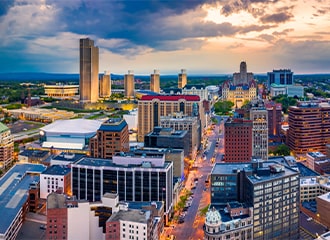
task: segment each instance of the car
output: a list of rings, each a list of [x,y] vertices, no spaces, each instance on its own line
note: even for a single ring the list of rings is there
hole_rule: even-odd
[[[41,224],[39,228],[42,230],[46,230],[46,225],[42,224],[42,226]]]
[[[314,218],[311,217],[307,218],[307,221],[312,221],[313,219]]]

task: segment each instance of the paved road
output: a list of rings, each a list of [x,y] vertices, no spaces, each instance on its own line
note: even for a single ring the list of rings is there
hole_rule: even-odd
[[[204,234],[203,231],[203,226],[205,221],[205,217],[200,216],[200,210],[205,207],[210,203],[210,193],[209,188],[205,186],[205,181],[207,177],[211,172],[213,165],[211,161],[214,154],[218,152],[218,151],[223,152],[223,145],[219,144],[216,148],[216,142],[219,137],[223,139],[223,133],[221,137],[219,135],[219,128],[223,130],[223,121],[218,121],[218,125],[215,127],[213,132],[208,136],[208,140],[210,145],[208,153],[207,152],[205,161],[201,156],[197,156],[197,170],[191,172],[188,178],[186,188],[190,189],[190,185],[194,178],[199,178],[198,183],[196,189],[192,190],[194,197],[191,205],[187,212],[183,223],[176,225],[174,229],[170,230],[170,233],[174,235],[177,239],[181,240],[194,240],[203,239]],[[221,156],[219,154],[219,161],[221,160]]]

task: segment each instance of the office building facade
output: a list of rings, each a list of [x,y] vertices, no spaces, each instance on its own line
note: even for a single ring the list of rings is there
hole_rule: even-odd
[[[299,102],[297,106],[293,106],[289,107],[289,120],[288,118],[289,125],[289,129],[287,135],[288,146],[295,156],[304,158],[304,155],[309,152],[320,152],[326,155],[326,147],[330,142],[330,105],[327,103]]]
[[[160,92],[160,77],[159,70],[154,70],[154,72],[155,73],[151,74],[150,79],[150,91],[152,91],[158,93]]]
[[[124,75],[124,96],[127,98],[134,98],[134,91],[135,87],[134,78],[134,72],[131,70],[129,70],[127,74]]]
[[[178,88],[181,89],[185,87],[187,83],[187,74],[185,69],[181,69],[181,71],[178,75]]]
[[[211,205],[225,205],[229,202],[233,201],[237,201],[253,207],[253,239],[298,239],[299,235],[299,172],[290,168],[279,164],[273,161],[253,161],[250,163],[226,163],[216,164],[213,169],[211,175]]]
[[[0,169],[3,169],[10,165],[14,160],[14,139],[9,128],[7,126],[0,122]]]
[[[166,128],[171,128],[174,130],[187,130],[188,134],[189,154],[192,159],[196,156],[197,152],[200,147],[201,141],[201,129],[200,122],[198,118],[199,117],[194,117],[186,116],[181,113],[173,113],[172,115],[166,116],[161,116],[160,121],[160,126]]]
[[[44,85],[44,89],[45,93],[48,97],[50,97],[58,99],[71,99],[79,95],[79,85],[70,85],[58,84],[56,85]]]
[[[140,155],[129,153],[123,153],[113,156],[113,160],[92,158],[85,157],[72,165],[72,190],[74,195],[77,196],[78,200],[99,201],[105,193],[118,193],[120,201],[134,201],[138,202],[147,201],[164,201],[165,206],[164,211],[167,219],[173,208],[173,162],[166,162],[163,154],[156,154],[149,156],[148,154]]]
[[[279,138],[281,134],[282,113],[282,105],[281,103],[269,102],[265,104],[265,108],[267,109],[268,115],[268,134],[270,138]]]
[[[225,151],[224,162],[250,162],[252,157],[252,128],[253,124],[252,121],[239,118],[228,118],[224,125],[224,132],[225,130],[224,139],[224,145]]]
[[[275,84],[286,85],[293,85],[294,81],[293,72],[289,69],[281,69],[277,70],[273,70],[273,72],[268,72],[267,75],[267,86],[269,90],[271,86],[271,85],[275,83]]]
[[[100,82],[99,87],[100,85],[100,91],[99,91],[101,99],[102,98],[109,98],[111,94],[111,77],[110,72],[106,71],[105,71],[103,75],[100,78]]]
[[[96,135],[90,139],[89,145],[90,153],[92,157],[109,159],[116,153],[121,152],[129,152],[129,136],[128,125],[124,119],[116,118],[112,118],[101,124],[100,128],[97,131]]]
[[[99,97],[99,51],[98,47],[94,46],[94,41],[88,38],[84,39],[80,39],[80,80],[79,84],[80,90],[80,101],[83,103],[89,103],[89,102],[93,103],[98,101]]]
[[[185,115],[190,116],[198,116],[204,114],[201,105],[200,101],[200,97],[195,95],[166,95],[158,96],[146,95],[141,98],[138,102],[138,142],[144,142],[144,135],[152,131],[155,126],[160,126],[160,117],[179,112],[181,112]]]

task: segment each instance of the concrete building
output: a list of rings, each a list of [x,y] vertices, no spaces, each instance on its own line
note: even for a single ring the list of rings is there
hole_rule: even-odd
[[[330,213],[330,192],[326,193],[317,197],[316,199],[317,205],[318,219],[316,219],[328,228],[330,228],[330,217],[329,219]]]
[[[47,95],[47,97],[51,97],[57,99],[73,99],[79,96],[79,85],[70,85],[58,84],[56,85],[44,85],[45,95]]]
[[[138,142],[144,142],[144,135],[150,132],[155,127],[160,125],[160,117],[179,112],[183,112],[181,113],[188,116],[199,116],[204,115],[199,96],[193,95],[172,95],[154,96],[148,95],[142,97],[138,102]],[[203,122],[201,119],[201,123],[203,126]]]
[[[42,199],[46,199],[49,194],[53,192],[59,192],[71,195],[71,168],[61,165],[53,165],[49,167],[46,170],[40,174],[40,198]]]
[[[259,101],[257,102],[252,102],[252,105],[250,109],[250,121],[251,119],[253,123],[252,132],[252,156],[260,158],[263,160],[267,160],[268,158],[268,112],[263,102]]]
[[[284,85],[272,83],[270,87],[270,96],[273,97],[280,95],[286,95],[289,97],[300,97],[298,98],[304,97],[304,87],[300,85]]]
[[[185,87],[187,83],[187,74],[185,69],[181,69],[181,71],[178,75],[178,88],[181,89]]]
[[[90,139],[89,145],[90,153],[92,157],[102,158],[106,158],[108,159],[112,157],[116,153],[121,152],[125,152],[129,151],[129,135],[128,126],[125,120],[120,118],[111,118],[102,124],[98,130],[96,135]]]
[[[173,162],[165,162],[165,158],[164,154],[144,155],[139,155],[131,153],[122,153],[117,155],[113,156],[112,160],[86,157],[71,165],[72,169],[72,187],[73,195],[77,196],[78,200],[87,200],[92,202],[99,201],[105,193],[118,193],[120,201],[135,201],[139,202],[146,201],[164,201],[164,216],[166,224],[169,217],[173,210]]]
[[[9,128],[7,126],[0,122],[0,169],[3,169],[10,165],[13,162],[14,158],[14,139]]]
[[[80,79],[79,83],[80,89],[80,101],[83,103],[89,103],[89,102],[93,103],[98,101],[99,97],[99,48],[94,45],[94,41],[88,38],[80,39]]]
[[[236,86],[241,85],[245,85],[250,84],[248,83],[254,79],[253,73],[251,72],[247,72],[247,65],[244,61],[240,63],[240,72],[236,73],[233,74],[233,85]]]
[[[198,95],[202,101],[205,100],[209,101],[210,100],[209,91],[207,87],[206,88],[204,84],[186,84],[182,90],[182,94],[185,95]]]
[[[111,76],[109,71],[105,71],[103,75],[100,77],[100,81],[99,88],[100,86],[99,94],[101,98],[109,98],[111,94]]]
[[[270,86],[275,83],[275,84],[288,85],[293,85],[294,81],[293,72],[292,73],[290,69],[281,69],[277,70],[273,70],[273,72],[268,72],[267,75],[267,86],[269,90],[270,88]]]
[[[127,74],[124,75],[124,96],[127,98],[134,98],[135,83],[134,82],[134,74],[132,70],[129,70]]]
[[[1,216],[0,221],[0,239],[12,240],[16,239],[18,233],[23,223],[26,214],[29,209],[29,199],[33,200],[37,198],[37,195],[33,193],[29,194],[30,188],[35,186],[35,185],[39,184],[40,175],[46,168],[45,166],[38,164],[17,164],[10,169],[7,173],[0,178],[0,200],[1,204],[0,213]]]
[[[161,116],[160,121],[160,126],[164,128],[171,128],[174,130],[187,130],[188,137],[189,151],[190,158],[195,159],[197,152],[200,148],[201,142],[201,126],[200,121],[197,117],[193,117],[184,115],[180,112],[181,113],[174,113],[170,115],[166,116]]]
[[[96,120],[78,119],[74,119],[70,120],[58,120],[53,123],[40,128],[40,140],[43,148],[49,148],[47,149],[57,150],[61,152],[65,150],[67,152],[83,152],[83,150],[87,151],[90,139],[96,135],[97,130],[101,126],[102,122]]]
[[[279,164],[273,161],[253,161],[250,163],[216,163],[211,172],[211,205],[225,206],[228,202],[237,201],[253,207],[253,239],[297,239],[299,235],[299,172]]]
[[[144,211],[133,209],[127,210],[120,210],[112,215],[107,221],[106,226],[107,231],[106,232],[106,239],[124,240],[133,239],[144,239],[157,240],[160,236],[153,236],[153,219],[151,211]]]
[[[330,105],[327,103],[303,102],[298,102],[297,106],[290,106],[288,115],[289,129],[287,135],[288,146],[295,156],[299,158],[304,159],[306,153],[311,152],[320,152],[326,155],[326,145],[330,144],[330,131],[327,130],[330,129]]]
[[[65,166],[69,166],[87,155],[83,154],[66,152],[62,152],[56,155],[52,155],[49,159],[49,166],[58,165]]]
[[[148,134],[145,135],[144,142],[144,146],[146,147],[161,148],[167,148],[182,149],[184,150],[184,154],[185,156],[189,156],[191,152],[191,150],[188,144],[184,144],[189,142],[188,130],[175,130],[171,128],[154,127],[153,131]]]
[[[251,120],[247,120],[240,118],[228,118],[224,125],[224,129],[225,133],[224,136],[224,145],[225,151],[224,162],[251,162],[252,156],[252,128],[253,124]]]
[[[236,202],[231,202],[226,205],[225,209],[218,210],[212,205],[206,214],[206,218],[204,228],[204,240],[221,239],[253,239],[253,208],[249,208],[240,203]]]
[[[315,170],[315,162],[319,160],[324,160],[328,159],[328,157],[322,153],[318,152],[308,152],[306,155],[306,166],[313,170]]]
[[[267,118],[268,120],[268,135],[270,139],[273,139],[273,141],[277,141],[281,139],[281,133],[282,113],[282,103],[268,102],[264,104],[268,114]]]
[[[151,74],[150,79],[150,91],[152,91],[158,93],[160,92],[160,77],[159,70],[154,70],[154,72],[155,73]]]

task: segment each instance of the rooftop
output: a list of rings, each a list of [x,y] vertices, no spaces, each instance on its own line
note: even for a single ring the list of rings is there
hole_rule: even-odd
[[[103,123],[102,124],[99,129],[99,131],[103,131],[118,132],[122,131],[127,125],[126,121],[124,119],[118,118],[112,118]]]
[[[52,156],[52,160],[59,161],[68,162],[68,161],[72,162],[76,162],[77,161],[83,157],[87,155],[83,154],[75,153],[67,153],[63,152],[59,154],[53,157]]]
[[[86,134],[96,133],[97,129],[101,126],[102,122],[97,120],[81,119],[72,119],[68,120],[58,120],[52,123],[41,128],[39,128],[47,133],[55,133],[70,134],[74,133],[79,135]]]
[[[9,130],[9,128],[4,124],[0,122],[0,133],[4,132]]]
[[[163,204],[163,202],[159,201],[151,201],[153,202],[147,201],[143,202],[130,201],[125,203],[128,203],[128,208],[131,209],[142,209],[142,207],[147,207],[152,205],[156,206],[156,209],[159,210],[160,210]]]
[[[71,168],[61,165],[53,165],[49,167],[41,174],[50,175],[59,175],[64,176],[70,173],[71,172]]]
[[[108,222],[113,221],[120,221],[118,220],[125,221],[140,223],[144,223],[147,224],[148,220],[151,216],[151,212],[150,211],[146,211],[133,209],[128,209],[130,210],[120,210],[117,212],[112,214],[110,218],[106,221]]]
[[[0,180],[0,206],[1,204],[0,213],[1,217],[0,222],[0,234],[4,234],[17,216],[24,203],[28,200],[28,192],[31,184],[38,183],[40,179],[39,174],[47,168],[45,166],[38,164],[17,164],[9,170]]]
[[[43,158],[44,157],[48,155],[49,153],[49,151],[40,150],[36,150],[26,149],[19,153],[20,156],[33,157]]]
[[[146,95],[141,97],[141,101],[149,101],[155,99],[157,99],[161,101],[177,101],[181,100],[192,101],[200,101],[200,97],[197,95],[162,95],[156,96]]]

